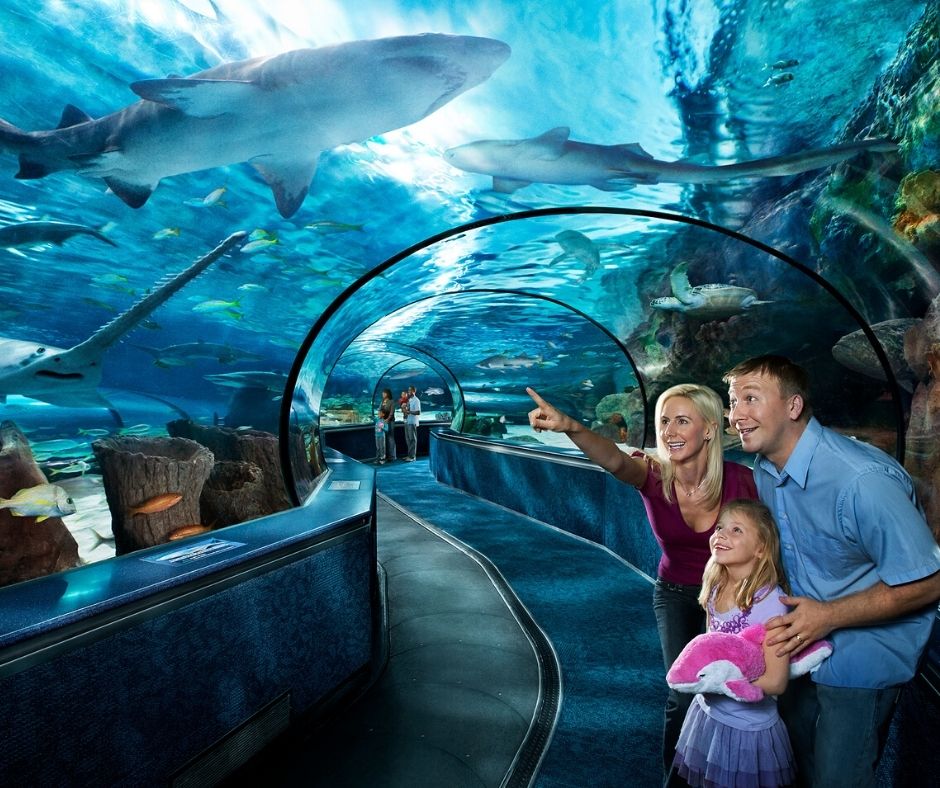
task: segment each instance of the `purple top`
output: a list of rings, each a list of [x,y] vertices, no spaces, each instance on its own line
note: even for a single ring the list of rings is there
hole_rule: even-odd
[[[765,695],[763,699],[755,703],[745,703],[720,694],[698,694],[695,699],[707,715],[731,727],[743,730],[762,730],[773,726],[779,718],[775,696]],[[771,590],[760,589],[750,610],[744,611],[735,607],[724,613],[716,613],[710,600],[708,607],[709,619],[708,632],[719,631],[736,633],[750,625],[766,622],[769,618],[786,613],[788,609],[779,599],[785,592],[778,586]]]
[[[668,504],[663,495],[663,487],[658,465],[652,462],[648,462],[649,471],[645,483],[639,489],[654,536],[662,551],[658,572],[660,578],[667,582],[684,585],[700,585],[705,565],[710,556],[709,539],[714,530],[714,524],[704,532],[696,533],[684,521],[675,494],[672,502]],[[737,498],[757,499],[757,494],[751,470],[745,466],[725,460],[721,504]],[[647,456],[640,451],[630,456]]]

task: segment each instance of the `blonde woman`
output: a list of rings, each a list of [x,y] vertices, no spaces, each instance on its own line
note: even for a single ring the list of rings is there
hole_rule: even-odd
[[[666,671],[691,639],[704,631],[704,618],[698,602],[704,568],[710,556],[709,540],[723,504],[737,498],[758,498],[750,469],[724,459],[721,445],[723,405],[715,391],[697,384],[681,384],[668,389],[659,396],[655,410],[657,449],[655,457],[637,450],[628,455],[614,443],[551,405],[530,388],[526,391],[538,406],[528,413],[530,425],[536,430],[565,433],[588,457],[618,479],[636,488],[642,497],[652,531],[662,551],[653,598],[653,603]],[[678,736],[692,696],[669,690],[664,713],[663,750],[664,775],[670,772]]]

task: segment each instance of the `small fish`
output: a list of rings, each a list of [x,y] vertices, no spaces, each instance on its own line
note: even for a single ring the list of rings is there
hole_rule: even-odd
[[[65,490],[59,486],[47,483],[21,489],[8,499],[0,498],[0,509],[8,509],[14,516],[35,516],[37,522],[41,522],[50,517],[62,517],[72,514],[77,510],[74,502]]]
[[[94,528],[90,528],[91,533],[95,540],[88,550],[90,552],[98,548],[101,544],[113,548],[115,540],[113,535],[105,536],[101,534]]]
[[[71,474],[77,473],[80,475],[84,475],[92,467],[90,463],[84,460],[78,460],[63,467],[58,467],[51,470],[50,475],[56,475],[68,473]]]
[[[799,60],[795,59],[785,59],[783,60],[779,60],[769,65],[769,67],[774,70],[785,70],[799,65]]]
[[[193,207],[212,207],[216,205],[226,207],[226,203],[221,199],[228,187],[223,186],[215,189],[203,198],[198,198],[188,199],[184,201],[185,205]]]
[[[43,441],[39,441],[32,443],[31,448],[34,454],[44,454],[51,455],[72,452],[76,449],[80,448],[84,451],[87,445],[85,441],[61,438],[63,439],[52,439]]]
[[[268,292],[269,288],[259,284],[255,283],[246,283],[239,286],[237,289],[244,292]]]
[[[128,513],[132,515],[141,514],[152,514],[162,512],[176,505],[181,501],[183,496],[178,492],[161,494],[153,497],[130,509]]]
[[[317,220],[304,226],[307,229],[313,229],[322,233],[337,233],[362,230],[363,224],[352,224],[329,220]]]
[[[141,423],[128,427],[124,427],[119,430],[119,434],[126,436],[138,436],[150,434],[152,427],[148,424]]]
[[[171,237],[179,237],[181,232],[179,227],[168,227],[163,229],[162,229],[153,234],[153,239],[159,240]]]
[[[169,533],[168,540],[176,540],[185,538],[190,536],[204,533],[213,530],[209,527],[201,524],[189,524],[178,528]]]
[[[82,301],[90,306],[109,312],[113,313],[118,311],[115,307],[101,300],[89,297],[83,297]]]
[[[262,238],[260,239],[250,241],[241,247],[241,252],[247,254],[252,254],[266,248],[279,243],[276,238]]]
[[[765,87],[772,85],[779,86],[786,84],[794,79],[794,74],[791,72],[781,72],[770,76],[762,86]]]
[[[92,428],[90,429],[78,428],[78,434],[85,436],[98,437],[106,436],[110,434],[109,430],[101,428]]]
[[[129,283],[129,278],[125,275],[114,273],[108,273],[93,277],[91,281],[95,284],[103,286],[107,286],[124,285]]]
[[[210,299],[195,305],[192,309],[193,312],[202,313],[208,313],[233,310],[241,306],[237,300],[229,301],[218,299]]]
[[[427,396],[438,396],[444,394],[444,390],[439,387],[433,387],[425,389],[424,393]]]
[[[589,379],[584,379],[580,385],[582,389],[590,389],[594,388],[593,382]]]

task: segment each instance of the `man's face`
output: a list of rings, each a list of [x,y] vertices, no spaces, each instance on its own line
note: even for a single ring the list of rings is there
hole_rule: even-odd
[[[793,441],[789,428],[799,415],[801,409],[795,404],[796,397],[784,397],[776,379],[763,373],[749,373],[732,379],[729,386],[729,423],[739,434],[744,450],[751,452],[760,452],[781,468],[793,447]]]

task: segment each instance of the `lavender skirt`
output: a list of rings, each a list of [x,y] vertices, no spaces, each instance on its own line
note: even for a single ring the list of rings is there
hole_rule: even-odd
[[[692,786],[705,786],[709,788],[757,788],[787,786],[794,782],[796,774],[790,742],[784,723],[779,718],[772,727],[761,730],[739,730],[717,721],[706,714],[697,702],[693,702],[688,713],[679,738],[674,764],[678,774]]]

